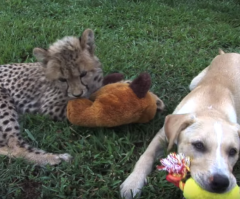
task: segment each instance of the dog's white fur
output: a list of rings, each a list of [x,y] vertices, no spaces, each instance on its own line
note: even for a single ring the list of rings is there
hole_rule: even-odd
[[[141,193],[141,190],[145,183],[147,175],[151,172],[154,161],[162,155],[163,155],[166,141],[169,142],[168,147],[169,151],[175,142],[178,146],[178,152],[182,152],[186,155],[191,157],[191,174],[194,180],[204,189],[210,191],[215,192],[211,186],[213,179],[216,174],[223,175],[228,179],[229,185],[222,192],[230,191],[236,184],[236,180],[232,173],[233,167],[237,161],[239,152],[239,136],[240,128],[238,124],[240,121],[240,54],[234,53],[225,53],[220,49],[220,55],[216,56],[208,67],[203,70],[200,74],[193,79],[190,85],[191,92],[181,101],[172,114],[167,116],[163,127],[157,134],[149,145],[136,164],[134,170],[122,184],[120,188],[121,196],[126,199],[130,199],[135,196]]]

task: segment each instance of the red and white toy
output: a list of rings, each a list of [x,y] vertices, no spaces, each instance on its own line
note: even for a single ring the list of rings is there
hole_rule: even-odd
[[[190,159],[189,157],[185,157],[183,153],[178,154],[174,153],[170,153],[167,157],[168,158],[161,159],[160,161],[162,165],[158,166],[157,167],[158,170],[164,170],[168,172],[167,177],[166,175],[166,180],[172,183],[176,186],[180,188],[182,191],[184,188],[184,184],[182,180],[186,178],[187,173],[190,172]]]
[[[158,170],[164,170],[168,172],[167,176],[166,177],[167,181],[171,182],[172,183],[183,191],[183,196],[187,199],[240,199],[240,196],[239,187],[236,185],[231,191],[227,192],[221,194],[208,192],[200,187],[194,180],[194,179],[189,176],[189,179],[187,175],[190,174],[190,158],[186,157],[182,154],[171,153],[167,156],[168,157],[160,160],[160,161],[162,165],[157,167]]]

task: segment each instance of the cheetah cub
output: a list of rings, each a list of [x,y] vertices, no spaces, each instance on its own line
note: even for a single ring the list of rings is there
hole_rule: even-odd
[[[0,65],[0,155],[6,155],[10,157],[21,157],[37,164],[43,165],[47,164],[54,165],[64,161],[70,161],[71,157],[69,154],[54,154],[32,147],[23,140],[20,134],[20,130],[18,120],[18,115],[26,113],[37,113],[50,116],[53,120],[61,120],[66,118],[66,108],[68,100],[75,98],[87,98],[102,85],[102,72],[100,60],[94,54],[94,34],[92,30],[86,29],[80,38],[72,37],[65,37],[61,40],[57,41],[46,50],[41,48],[34,48],[33,53],[39,62],[33,63],[23,63]]]

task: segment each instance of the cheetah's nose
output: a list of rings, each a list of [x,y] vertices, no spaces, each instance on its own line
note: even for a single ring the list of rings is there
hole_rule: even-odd
[[[72,95],[77,98],[81,97],[82,93],[78,94],[77,95],[75,94]]]
[[[76,93],[72,93],[73,96],[77,98],[81,97],[83,93],[83,91],[78,94]]]

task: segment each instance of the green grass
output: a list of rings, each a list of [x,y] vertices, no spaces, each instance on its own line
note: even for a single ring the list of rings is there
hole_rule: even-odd
[[[32,49],[37,46],[46,47],[57,39],[67,35],[80,35],[84,29],[89,28],[93,29],[95,33],[97,46],[96,53],[103,64],[105,74],[117,71],[125,74],[126,78],[133,78],[141,72],[146,71],[150,73],[152,78],[152,90],[161,97],[167,107],[166,111],[162,114],[158,114],[154,120],[147,124],[134,124],[113,128],[84,128],[72,126],[67,122],[53,122],[44,117],[36,116],[23,116],[20,121],[22,131],[27,141],[33,145],[51,152],[67,152],[75,156],[72,164],[65,163],[54,167],[40,167],[30,164],[25,161],[0,157],[0,198],[5,199],[35,199],[39,198],[90,199],[98,198],[110,199],[119,198],[119,186],[132,170],[135,163],[155,134],[160,129],[167,114],[171,113],[182,97],[188,93],[188,85],[193,77],[202,69],[208,65],[211,60],[218,52],[218,47],[227,52],[240,52],[240,2],[236,0],[204,0],[200,1],[192,0],[185,1],[161,0],[114,0],[110,1],[80,0],[0,0],[0,64],[18,62],[33,62]],[[148,184],[144,189],[141,198],[147,199],[160,198],[167,199],[180,198],[181,194],[175,187],[164,180],[165,175],[154,170],[148,178]],[[240,164],[235,167],[235,175],[240,181]]]

